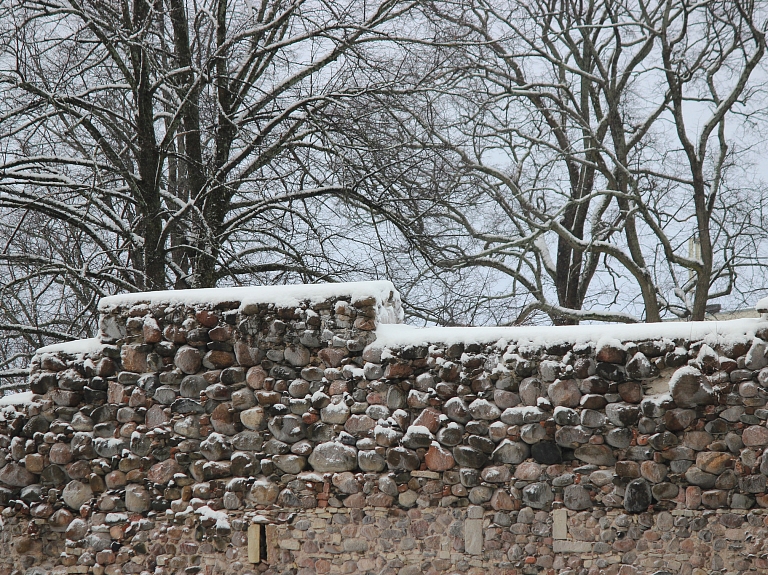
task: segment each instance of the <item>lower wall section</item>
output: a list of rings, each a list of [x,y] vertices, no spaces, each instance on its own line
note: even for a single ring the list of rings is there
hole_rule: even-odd
[[[32,575],[76,573],[117,574],[182,574],[303,575],[322,574],[431,575],[461,573],[471,575],[533,574],[560,575],[690,575],[768,573],[768,513],[763,509],[741,513],[679,509],[631,516],[617,510],[571,511],[561,508],[548,513],[527,508],[511,512],[485,512],[478,506],[465,508],[363,509],[329,508],[290,513],[231,513],[227,516],[212,511],[160,514],[154,518],[96,513],[85,519],[73,519],[62,533],[51,531],[48,525],[25,514],[23,510],[5,508],[0,525],[0,575]]]

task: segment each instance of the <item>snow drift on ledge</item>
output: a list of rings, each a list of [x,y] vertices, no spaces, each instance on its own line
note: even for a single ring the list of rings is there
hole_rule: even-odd
[[[177,290],[131,293],[105,297],[99,302],[99,311],[107,313],[117,307],[142,303],[172,305],[216,304],[226,302],[240,302],[240,309],[252,304],[273,304],[279,306],[296,306],[303,302],[316,303],[337,297],[349,297],[352,301],[373,297],[377,303],[377,319],[376,340],[372,345],[378,348],[392,348],[413,345],[472,343],[488,344],[512,342],[539,345],[594,343],[606,338],[627,342],[632,341],[667,339],[704,340],[711,343],[751,339],[761,327],[768,327],[768,320],[752,318],[722,321],[690,322],[667,322],[652,324],[609,324],[566,326],[466,327],[430,327],[420,328],[401,324],[403,315],[399,293],[390,281],[366,281],[360,282]],[[88,339],[47,346],[39,349],[37,353],[89,353],[98,351],[101,345],[97,339]],[[764,298],[756,306],[759,311],[768,311],[768,298]]]

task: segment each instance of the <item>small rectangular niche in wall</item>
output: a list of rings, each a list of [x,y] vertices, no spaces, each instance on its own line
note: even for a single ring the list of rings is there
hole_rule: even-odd
[[[255,564],[260,563],[269,563],[267,539],[267,528],[274,526],[258,523],[252,523],[248,529],[248,561]]]

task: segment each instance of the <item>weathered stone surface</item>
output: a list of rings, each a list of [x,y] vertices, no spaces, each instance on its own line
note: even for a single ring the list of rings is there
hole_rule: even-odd
[[[742,435],[742,440],[745,446],[750,447],[760,447],[768,445],[768,429],[767,427],[756,425],[745,428]]]
[[[555,433],[555,441],[562,447],[574,449],[583,444],[587,443],[592,435],[591,430],[589,430],[580,426],[563,426]]]
[[[269,430],[277,440],[287,443],[294,443],[306,437],[306,426],[301,417],[291,414],[274,417],[269,420],[268,426]]]
[[[624,509],[631,513],[641,513],[646,511],[652,502],[652,494],[650,485],[643,477],[630,481],[626,488],[624,499]]]
[[[669,385],[671,396],[678,407],[683,408],[689,408],[713,403],[715,398],[713,390],[699,370],[691,366],[686,366],[680,368],[675,372],[670,380]]]
[[[357,451],[354,447],[348,446],[338,442],[325,442],[316,446],[309,458],[308,462],[315,470],[322,473],[329,472],[340,472],[353,470],[357,462]]]
[[[468,446],[458,446],[453,448],[452,452],[457,464],[462,467],[466,467],[478,469],[484,466],[488,459],[487,455],[478,450]]]
[[[184,469],[179,465],[175,459],[168,459],[152,466],[147,473],[148,480],[154,483],[163,485],[168,483],[176,473],[183,473]]]
[[[483,420],[495,420],[499,418],[501,414],[501,410],[494,404],[484,399],[476,399],[467,407],[470,414],[474,419]]]
[[[612,450],[610,447],[603,445],[585,445],[576,449],[574,452],[576,458],[589,464],[605,466],[611,466],[615,464],[616,460]]]
[[[491,455],[491,459],[497,463],[514,464],[518,464],[524,461],[530,455],[530,448],[526,443],[513,441],[509,439],[504,439],[498,446]]]
[[[139,513],[145,512],[149,509],[150,499],[150,494],[143,486],[135,485],[127,485],[125,491],[125,506],[128,511]]]
[[[569,379],[564,380],[557,380],[548,386],[547,393],[553,405],[572,408],[578,406],[581,398],[581,393],[575,380]]]
[[[617,426],[627,427],[635,425],[637,423],[640,414],[639,407],[635,405],[621,402],[606,404],[605,413],[610,422]]]
[[[93,492],[88,484],[73,480],[66,485],[61,494],[63,502],[71,509],[75,511],[79,511],[81,506],[88,502],[93,496]]]
[[[733,460],[731,454],[720,452],[699,452],[696,457],[696,466],[704,472],[707,473],[718,475],[724,471],[729,467],[732,466]]]
[[[195,374],[202,368],[202,357],[198,349],[190,346],[183,346],[179,348],[174,357],[174,363],[184,374]]]
[[[555,442],[547,441],[541,441],[531,446],[531,456],[537,463],[549,465],[560,463],[562,460],[562,452],[559,446]]]
[[[548,507],[554,499],[554,494],[550,485],[544,482],[537,482],[528,485],[522,489],[522,500],[524,504],[536,509],[543,509]]]
[[[36,482],[36,477],[26,469],[23,465],[13,462],[7,464],[0,469],[0,484],[2,484],[14,487],[24,487],[32,484]]]
[[[593,505],[589,492],[582,485],[570,485],[565,488],[563,495],[563,501],[566,508],[579,511],[581,510],[590,509]]]

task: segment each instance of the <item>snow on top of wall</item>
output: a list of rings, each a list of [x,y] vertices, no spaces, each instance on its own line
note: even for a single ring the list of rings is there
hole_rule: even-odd
[[[335,283],[215,288],[128,293],[102,298],[99,303],[99,310],[105,312],[115,307],[142,303],[149,304],[183,305],[216,304],[226,302],[240,302],[240,307],[250,304],[273,304],[283,307],[297,306],[305,301],[316,303],[339,297],[349,297],[352,301],[371,297],[375,298],[379,305],[378,319],[380,323],[395,323],[402,320],[402,312],[399,294],[392,283],[388,281],[364,281],[360,282]]]
[[[36,352],[37,354],[52,353],[81,354],[85,354],[97,352],[101,350],[103,343],[97,338],[83,339],[60,343],[50,345],[39,348]]]
[[[703,340],[708,342],[739,341],[753,338],[758,329],[768,327],[768,321],[754,318],[726,321],[686,322],[669,322],[649,324],[611,324],[568,326],[469,327],[431,327],[421,328],[405,325],[381,325],[377,327],[376,339],[371,345],[377,348],[396,348],[410,345],[451,344],[487,344],[510,342],[521,344],[544,345],[592,343],[609,338],[625,342],[634,341],[669,339]]]
[[[19,405],[28,404],[32,403],[33,391],[27,391],[4,396],[0,397],[0,406]]]
[[[767,297],[758,301],[755,307],[756,310],[761,313],[768,313],[768,297]]]

